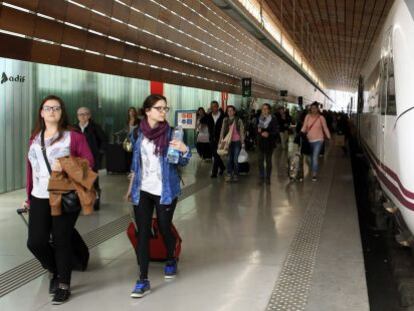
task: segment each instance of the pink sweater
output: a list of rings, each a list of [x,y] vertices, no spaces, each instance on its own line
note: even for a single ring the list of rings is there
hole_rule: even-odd
[[[328,128],[326,122],[325,118],[321,115],[313,116],[309,114],[305,117],[305,120],[303,126],[301,130],[302,132],[307,133],[307,137],[310,142],[320,141],[324,141],[325,135],[330,140],[331,136]]]
[[[88,160],[91,169],[94,165],[94,159],[91,152],[87,141],[85,136],[81,133],[74,131],[70,131],[70,156],[80,157]],[[27,203],[29,200],[33,186],[33,180],[31,164],[27,157],[26,181]],[[29,142],[29,148],[33,141],[33,136]]]

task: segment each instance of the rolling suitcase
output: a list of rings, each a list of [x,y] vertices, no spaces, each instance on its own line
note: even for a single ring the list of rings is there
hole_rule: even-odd
[[[152,222],[152,232],[150,242],[150,261],[163,261],[167,260],[167,250],[164,243],[162,236],[159,232],[157,219],[153,217]],[[136,226],[135,221],[132,217],[132,220],[127,229],[127,235],[135,251],[136,251],[138,243],[138,238],[139,233]],[[177,231],[174,225],[172,225],[172,231],[176,239],[175,253],[174,256],[178,260],[181,252],[181,248],[182,240]]]
[[[123,149],[121,144],[109,144],[107,145],[106,154],[106,168],[108,173],[125,173],[129,171],[127,156],[132,157],[131,153],[128,155],[126,151]]]
[[[250,166],[249,162],[245,162],[241,163],[238,163],[239,171],[240,174],[244,174],[246,175],[248,174],[250,170]]]
[[[304,166],[303,159],[303,149],[304,143],[303,138],[299,136],[299,143],[298,150],[288,157],[288,176],[291,181],[303,181],[304,176],[303,167]]]
[[[303,155],[299,152],[297,152],[292,155],[288,157],[288,175],[290,180],[293,181],[303,181]]]
[[[72,266],[73,270],[81,271],[85,271],[87,268],[89,260],[89,250],[86,244],[79,233],[75,228],[72,237],[72,245],[73,249],[72,260]],[[24,223],[28,226],[28,222],[25,216],[29,210],[22,208],[17,209],[17,213],[22,219]],[[53,238],[51,235],[49,242],[53,248]]]
[[[248,161],[249,157],[249,156],[245,149],[241,149],[238,159],[238,165],[239,173],[242,174],[246,175],[249,173],[250,169],[250,165]]]

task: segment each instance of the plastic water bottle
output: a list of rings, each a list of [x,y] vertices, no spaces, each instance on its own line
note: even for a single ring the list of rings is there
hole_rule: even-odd
[[[167,154],[168,159],[169,163],[176,164],[178,163],[180,155],[180,151],[176,149],[175,149],[171,146],[169,146]],[[177,126],[174,130],[173,136],[173,140],[182,141],[183,141],[184,132],[181,126]]]

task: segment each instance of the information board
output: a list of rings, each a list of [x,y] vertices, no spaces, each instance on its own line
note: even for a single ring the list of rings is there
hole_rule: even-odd
[[[176,114],[176,125],[181,125],[183,129],[195,129],[196,127],[196,111],[177,111]]]

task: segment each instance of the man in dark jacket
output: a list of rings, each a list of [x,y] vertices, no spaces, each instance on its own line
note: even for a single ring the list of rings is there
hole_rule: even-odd
[[[223,122],[224,117],[224,113],[219,110],[219,105],[217,101],[211,101],[211,112],[207,116],[207,121],[209,132],[210,141],[213,158],[213,165],[211,177],[216,178],[218,173],[221,175],[223,175],[225,168],[225,166],[221,158],[217,153],[218,145],[220,137],[220,134]]]
[[[86,137],[93,156],[95,163],[93,169],[97,173],[101,165],[102,155],[107,143],[107,139],[106,135],[100,126],[92,120],[91,115],[89,108],[85,107],[80,107],[77,112],[77,117],[79,122],[76,126]],[[100,198],[101,190],[99,184],[99,176],[96,180],[94,185],[97,193],[97,199],[94,208],[95,210],[99,210],[100,206]]]

